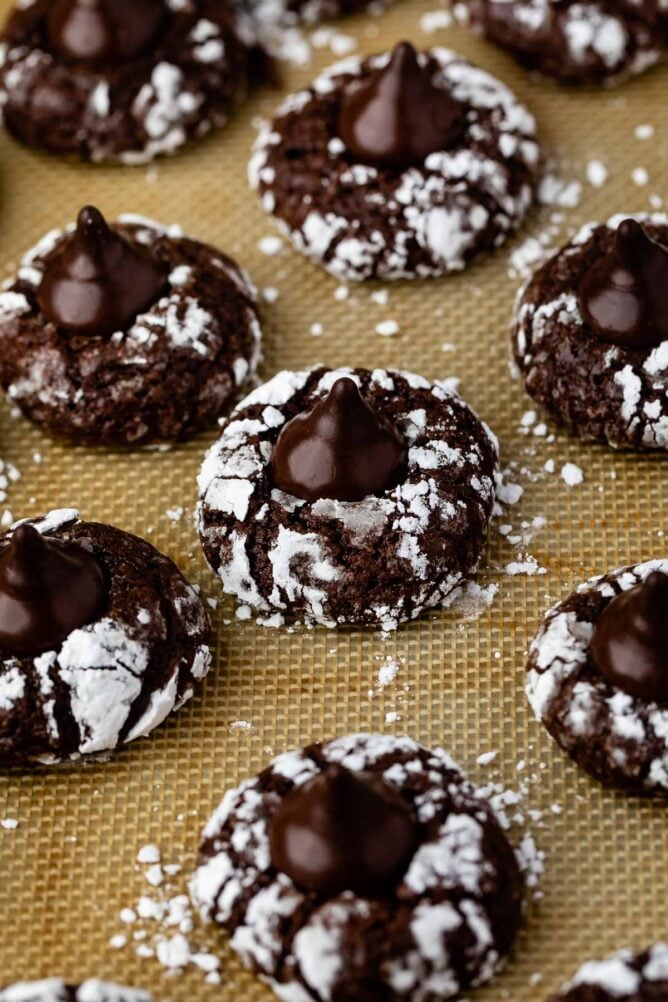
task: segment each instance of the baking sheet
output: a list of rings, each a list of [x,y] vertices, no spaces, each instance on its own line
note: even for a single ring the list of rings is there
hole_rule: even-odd
[[[227,600],[216,608],[214,670],[191,703],[146,740],[137,742],[107,763],[54,769],[10,770],[0,775],[0,819],[18,819],[17,829],[0,829],[0,983],[59,974],[75,982],[93,974],[147,988],[163,1000],[262,1000],[272,995],[240,967],[214,931],[191,937],[222,955],[221,987],[207,985],[200,970],[169,978],[157,962],[109,945],[110,937],[125,932],[118,913],[151,889],[135,859],[141,845],[156,843],[165,861],[191,869],[202,825],[228,786],[257,771],[273,755],[314,740],[363,729],[409,734],[429,746],[442,745],[478,780],[528,785],[528,807],[545,815],[530,826],[547,860],[541,900],[531,900],[513,960],[493,985],[474,994],[480,1000],[540,1001],[584,960],[626,946],[641,947],[668,933],[668,824],[663,805],[604,791],[578,772],[533,720],[523,694],[523,661],[543,611],[585,577],[622,564],[666,554],[668,501],[666,461],[581,445],[550,426],[555,440],[522,432],[521,418],[533,405],[508,372],[507,324],[519,279],[509,277],[509,254],[558,213],[564,237],[586,220],[650,208],[649,195],[668,196],[667,68],[657,69],[613,92],[574,92],[532,82],[506,57],[459,27],[425,33],[419,18],[437,7],[436,0],[405,0],[381,17],[358,17],[336,26],[365,52],[379,51],[401,38],[454,47],[508,82],[536,115],[547,150],[560,158],[560,175],[584,183],[579,206],[539,210],[512,244],[454,279],[389,285],[386,306],[369,298],[380,286],[351,287],[347,300],[335,300],[336,281],[287,248],[270,257],[257,248],[262,237],[275,233],[245,182],[254,118],[271,113],[281,93],[259,92],[229,127],[168,161],[136,169],[72,165],[25,150],[0,135],[0,268],[8,270],[47,229],[69,222],[85,200],[112,215],[129,210],[172,223],[236,256],[262,288],[278,289],[278,301],[264,307],[265,374],[315,363],[407,368],[431,377],[459,376],[463,393],[500,436],[503,458],[525,495],[502,519],[517,533],[537,516],[548,520],[527,546],[514,546],[495,529],[478,580],[499,585],[498,597],[479,619],[467,621],[458,613],[435,613],[387,638],[368,631],[269,630],[236,620]],[[210,598],[221,594],[203,563],[193,525],[195,475],[214,432],[168,451],[113,452],[55,444],[4,405],[0,409],[0,456],[22,472],[3,505],[17,518],[67,505],[145,536],[174,559]],[[295,89],[335,58],[328,45],[314,49],[310,67],[285,67],[283,90]],[[509,575],[503,568],[531,554],[547,573]],[[593,158],[605,164],[610,177],[599,189],[586,182],[586,166]],[[582,467],[584,482],[571,488],[558,475],[566,461]],[[399,322],[399,336],[380,337],[374,327],[387,318]],[[386,664],[399,665],[393,682],[381,687],[378,672]],[[655,138],[638,140],[635,128],[654,124]],[[631,180],[637,166],[649,171],[645,186]],[[492,765],[477,765],[480,753],[498,751]],[[185,885],[177,875],[173,894]]]

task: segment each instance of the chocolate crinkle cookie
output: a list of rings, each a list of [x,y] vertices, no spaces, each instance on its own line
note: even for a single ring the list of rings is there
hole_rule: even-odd
[[[205,920],[214,921],[230,933],[232,949],[286,1002],[333,1002],[342,998],[362,1002],[448,999],[491,978],[501,965],[514,940],[520,922],[522,883],[517,858],[490,804],[468,781],[443,750],[429,751],[408,738],[358,733],[280,756],[256,778],[229,792],[205,829],[191,892]]]
[[[668,43],[668,5],[662,0],[518,0],[457,0],[453,5],[455,15],[460,22],[471,26],[475,32],[508,52],[525,68],[565,84],[613,86],[629,76],[642,72],[660,60]]]
[[[405,41],[389,53],[364,59],[354,56],[326,70],[309,88],[289,97],[260,135],[250,165],[250,182],[260,193],[263,205],[299,250],[345,280],[410,278],[432,276],[463,269],[472,257],[498,246],[520,225],[532,202],[539,169],[540,154],[533,118],[502,83],[449,50],[437,48],[418,53]]]
[[[660,214],[619,215],[602,224],[590,224],[536,272],[518,298],[513,325],[513,346],[515,359],[528,392],[556,421],[581,438],[639,450],[668,450],[668,215]]]
[[[138,216],[126,215],[110,226],[97,209],[88,206],[80,211],[77,223],[62,231],[52,231],[24,258],[16,276],[0,291],[0,384],[28,418],[55,435],[102,444],[135,445],[154,440],[184,438],[214,424],[230,398],[254,374],[260,354],[261,335],[255,291],[247,275],[232,260],[214,248],[185,237],[178,226],[166,227]]]
[[[440,604],[475,568],[484,547],[495,497],[497,446],[494,436],[459,396],[443,385],[406,372],[318,367],[301,372],[282,372],[250,394],[223,425],[220,439],[208,452],[200,473],[199,529],[206,558],[227,591],[240,602],[239,617],[259,613],[264,624],[276,626],[288,619],[333,626],[346,623],[377,625],[389,630]]]
[[[151,996],[146,992],[109,983],[96,979],[90,979],[77,986],[67,984],[61,979],[53,978],[39,981],[18,983],[0,990],[0,1002],[152,1002]]]
[[[623,950],[603,961],[594,961],[583,964],[571,982],[548,1002],[664,1002],[668,997],[668,944],[658,943],[645,952],[634,955],[630,950]]]
[[[172,561],[140,538],[108,525],[80,521],[76,511],[63,508],[38,519],[20,522],[0,539],[0,764],[37,760],[47,764],[110,751],[148,733],[192,696],[196,682],[206,675],[210,663],[208,618],[200,598]]]
[[[528,660],[527,695],[536,716],[565,751],[587,772],[603,783],[659,796],[668,796],[668,589],[668,560],[663,559],[626,567],[586,582],[549,612],[531,647]]]
[[[130,164],[146,162],[159,154],[173,154],[187,141],[224,124],[233,108],[248,90],[252,68],[249,50],[241,38],[232,0],[90,0],[31,0],[17,3],[4,28],[0,43],[0,104],[7,129],[22,142],[53,153],[95,162],[114,161]]]

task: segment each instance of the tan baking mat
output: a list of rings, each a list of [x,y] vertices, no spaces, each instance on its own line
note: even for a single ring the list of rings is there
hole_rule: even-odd
[[[456,279],[390,286],[385,307],[371,300],[372,287],[353,288],[347,301],[335,300],[336,282],[286,248],[276,257],[259,252],[258,240],[274,232],[245,184],[254,117],[269,113],[279,95],[265,92],[255,98],[229,128],[171,160],[147,169],[84,168],[36,155],[0,137],[0,266],[8,266],[46,230],[70,220],[85,200],[110,213],[133,211],[183,225],[188,232],[219,245],[248,267],[259,286],[278,289],[278,302],[265,308],[266,374],[315,362],[408,368],[430,377],[460,376],[464,394],[500,435],[505,463],[515,462],[525,497],[505,518],[516,533],[523,522],[543,515],[548,521],[527,547],[547,574],[509,576],[501,571],[519,552],[495,531],[481,578],[501,585],[495,602],[479,620],[466,623],[452,614],[435,614],[387,639],[373,632],[267,630],[233,620],[230,604],[221,602],[215,617],[215,669],[194,700],[148,740],[138,742],[108,763],[61,769],[13,770],[0,776],[0,819],[18,819],[18,829],[0,829],[0,983],[60,973],[73,981],[94,974],[146,987],[162,1000],[261,1000],[271,996],[226,953],[214,933],[207,942],[223,953],[222,987],[206,986],[200,971],[169,979],[155,961],[136,958],[134,947],[112,950],[108,940],[121,930],[118,913],[149,888],[134,861],[144,843],[159,844],[165,860],[192,864],[201,826],[227,787],[259,769],[270,756],[306,742],[360,729],[407,733],[428,745],[443,745],[481,782],[496,776],[513,785],[535,774],[529,807],[546,812],[543,826],[531,825],[548,862],[541,901],[532,903],[513,959],[493,986],[476,994],[479,1000],[539,1001],[584,959],[668,936],[668,826],[663,806],[604,792],[577,772],[531,718],[523,693],[523,656],[543,611],[576,582],[600,570],[666,553],[668,467],[661,459],[619,455],[557,435],[555,440],[520,434],[520,419],[531,403],[508,373],[507,322],[518,280],[508,278],[508,247]],[[647,209],[650,194],[668,195],[668,148],[665,98],[668,70],[662,68],[611,93],[572,93],[531,82],[506,58],[458,28],[425,34],[419,20],[438,3],[406,0],[381,18],[358,18],[339,26],[369,53],[406,36],[419,44],[450,44],[507,81],[536,114],[544,141],[562,160],[562,175],[584,179],[587,162],[597,158],[609,169],[609,180],[598,189],[584,181],[581,204],[565,214],[564,231],[614,211]],[[0,456],[16,464],[23,478],[11,487],[6,504],[16,518],[64,505],[78,505],[87,518],[108,520],[143,535],[173,557],[209,598],[220,592],[203,563],[192,521],[196,471],[213,433],[168,452],[111,453],[56,445],[4,407],[0,411]],[[334,56],[316,48],[311,67],[285,71],[285,88],[297,87]],[[566,461],[584,469],[584,483],[570,488],[558,475]],[[377,673],[389,657],[400,665],[393,684],[380,688]],[[400,335],[383,339],[374,328],[384,318],[399,322]],[[636,139],[636,126],[654,124],[655,139]],[[480,752],[499,751],[492,766],[475,765]],[[636,167],[648,170],[648,185],[630,180]],[[541,473],[548,458],[554,460],[556,474]],[[184,515],[175,521],[166,511],[182,507]],[[309,333],[313,323],[323,325],[320,338]]]

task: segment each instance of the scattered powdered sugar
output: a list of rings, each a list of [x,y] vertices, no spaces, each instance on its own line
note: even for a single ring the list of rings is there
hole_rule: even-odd
[[[569,486],[576,486],[582,483],[584,479],[584,475],[582,469],[575,464],[568,462],[562,466],[561,473],[562,480]]]
[[[201,971],[206,984],[219,985],[221,960],[198,942],[197,932],[194,936],[195,917],[188,894],[178,888],[173,881],[183,872],[183,862],[161,863],[161,853],[155,845],[148,845],[139,850],[137,861],[143,868],[142,872],[148,886],[132,905],[122,909],[118,915],[124,931],[113,935],[109,939],[110,948],[119,949],[131,948],[139,958],[156,960],[170,976],[178,976],[188,967]]]
[[[5,830],[8,831],[16,830],[19,825],[19,821],[16,819],[8,817],[0,820],[0,827]]]
[[[444,603],[444,607],[450,610],[461,620],[465,622],[475,621],[482,617],[492,605],[499,591],[499,584],[493,583],[483,586],[472,580],[465,582],[451,593]]]
[[[13,464],[6,462],[0,458],[0,502],[5,502],[8,496],[8,492],[11,484],[16,482],[21,479],[21,474]]]
[[[426,12],[420,16],[420,28],[423,33],[429,34],[441,30],[450,28],[453,23],[453,15],[446,9]]]
[[[587,179],[592,186],[598,188],[604,185],[608,178],[608,169],[600,160],[592,159],[587,163]]]

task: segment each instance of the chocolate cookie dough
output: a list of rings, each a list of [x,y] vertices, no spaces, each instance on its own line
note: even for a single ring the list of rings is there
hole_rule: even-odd
[[[352,999],[356,1001],[446,999],[490,979],[503,963],[519,926],[522,884],[517,859],[490,804],[472,787],[446,752],[427,750],[408,738],[358,733],[280,756],[256,778],[229,792],[205,829],[191,892],[204,917],[230,932],[232,949],[284,1000]]]
[[[595,86],[613,86],[629,76],[640,73],[660,60],[668,38],[668,8],[652,0],[561,0],[557,4],[553,0],[456,0],[452,8],[460,23],[469,24],[477,34],[500,46],[526,68],[562,83]]]
[[[154,440],[184,438],[214,424],[232,395],[254,374],[260,353],[261,334],[255,291],[247,275],[232,260],[214,248],[185,237],[178,226],[167,227],[134,215],[124,215],[110,227],[98,211],[88,206],[80,212],[76,226],[50,233],[26,255],[16,276],[0,291],[0,384],[26,416],[52,434],[104,444],[135,445]]]
[[[109,751],[148,733],[192,696],[196,682],[205,676],[210,665],[208,617],[197,594],[172,561],[140,538],[105,524],[80,522],[77,511],[64,509],[16,525],[0,538],[0,764],[33,761],[52,763]]]
[[[668,560],[655,560],[617,570],[587,582],[549,612],[531,647],[528,660],[527,695],[536,717],[579,766],[602,783],[659,796],[668,796],[668,606]]]
[[[287,619],[334,626],[345,623],[376,625],[388,630],[444,603],[450,592],[474,570],[484,547],[495,496],[497,445],[494,436],[457,394],[408,372],[318,367],[300,372],[282,372],[246,397],[223,425],[220,439],[208,452],[199,477],[199,530],[207,561],[241,605],[238,615],[259,614],[267,625],[278,625]]]
[[[354,56],[326,70],[309,88],[289,97],[259,136],[250,167],[250,184],[259,190],[265,210],[273,216],[298,249],[339,277],[348,280],[427,277],[463,269],[473,257],[500,245],[521,223],[533,200],[540,159],[534,120],[503,84],[449,50],[437,48],[418,53],[405,41],[388,53],[363,60]]]
[[[583,965],[569,984],[551,998],[549,1002],[661,1002],[668,997],[668,944],[658,943],[643,953],[634,954],[629,950],[623,950],[603,961],[588,962]]]
[[[0,1002],[152,1002],[151,996],[145,992],[101,981],[97,979],[91,979],[77,986],[67,984],[61,979],[53,978],[39,981],[18,983],[0,990]]]
[[[668,216],[661,214],[618,215],[603,224],[590,224],[536,272],[518,298],[513,325],[513,353],[528,392],[556,420],[581,438],[639,450],[667,450],[668,442]]]
[[[97,162],[110,161],[132,164],[147,162],[159,154],[174,154],[189,138],[198,137],[223,124],[248,88],[252,64],[230,0],[72,0],[33,0],[29,3],[17,2],[0,38],[0,105],[5,126],[20,142],[60,155]]]

